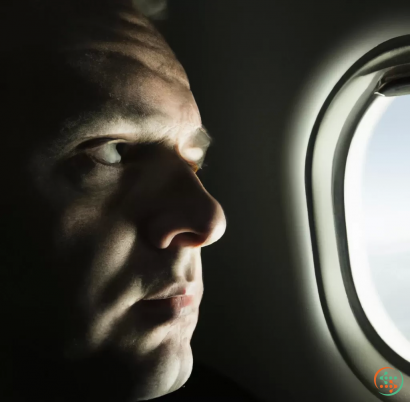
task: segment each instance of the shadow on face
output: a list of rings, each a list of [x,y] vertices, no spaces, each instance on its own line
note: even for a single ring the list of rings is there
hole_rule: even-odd
[[[218,240],[225,231],[226,223],[222,207],[203,187],[192,168],[200,161],[185,155],[200,155],[202,160],[206,150],[199,113],[189,88],[182,80],[164,72],[164,63],[156,63],[152,55],[141,59],[131,56],[129,43],[122,51],[114,39],[106,45],[89,41],[86,48],[72,45],[68,50],[42,50],[30,47],[5,56],[1,73],[1,89],[7,101],[3,113],[2,197],[1,202],[2,246],[1,292],[5,328],[2,345],[8,345],[8,356],[3,362],[3,367],[13,367],[3,379],[10,401],[42,394],[42,400],[64,401],[71,400],[127,401],[152,399],[178,389],[187,381],[192,369],[191,338],[196,325],[203,291],[200,249]],[[193,296],[189,306],[182,308],[147,309],[146,297],[175,282],[184,285]]]

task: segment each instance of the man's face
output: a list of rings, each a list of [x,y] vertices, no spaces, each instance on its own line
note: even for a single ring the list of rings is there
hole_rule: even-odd
[[[142,19],[123,13],[79,23],[77,33],[61,46],[46,52],[30,51],[9,83],[9,100],[3,136],[10,139],[2,162],[4,195],[2,200],[4,237],[3,242],[3,293],[9,314],[6,322],[15,361],[24,362],[18,374],[24,384],[26,376],[46,375],[47,384],[32,381],[31,386],[53,393],[54,401],[64,401],[68,395],[78,401],[109,400],[122,401],[151,399],[176,390],[186,382],[192,370],[191,338],[196,325],[203,291],[200,249],[218,240],[225,231],[226,223],[222,207],[204,188],[195,173],[195,164],[201,163],[209,141],[202,128],[199,112],[182,69],[165,46],[150,30]],[[192,295],[186,308],[177,305],[183,299],[174,299],[173,303],[143,300],[175,283]]]

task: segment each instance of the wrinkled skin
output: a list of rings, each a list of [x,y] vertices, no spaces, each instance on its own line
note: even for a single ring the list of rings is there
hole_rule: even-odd
[[[85,14],[75,21],[76,30],[65,27],[60,41],[54,40],[40,48],[32,47],[18,52],[10,68],[2,71],[2,88],[8,102],[3,112],[2,200],[2,263],[1,272],[2,318],[1,401],[132,401],[153,399],[179,389],[191,375],[193,359],[190,341],[198,319],[199,306],[203,295],[201,248],[217,241],[225,232],[226,222],[222,207],[204,188],[193,170],[194,161],[188,158],[190,147],[206,148],[206,136],[200,134],[201,118],[184,72],[167,46],[149,23],[129,7],[110,7],[96,15]],[[140,307],[144,297],[175,281],[194,286],[195,302],[186,315],[170,320],[154,318]],[[119,154],[122,161],[107,165],[117,158]],[[116,148],[112,141],[119,141],[123,144]]]

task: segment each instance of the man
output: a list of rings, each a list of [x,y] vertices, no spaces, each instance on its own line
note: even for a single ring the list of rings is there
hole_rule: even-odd
[[[190,342],[197,320],[203,290],[200,251],[202,247],[214,244],[224,233],[227,224],[221,206],[203,187],[196,174],[211,140],[201,124],[200,115],[184,71],[165,42],[150,22],[137,12],[131,1],[97,0],[28,1],[4,3],[1,12],[1,61],[2,121],[1,196],[2,260],[0,284],[2,301],[0,400],[10,402],[35,401],[110,401],[114,402],[149,400],[178,390],[190,377],[193,361]]]

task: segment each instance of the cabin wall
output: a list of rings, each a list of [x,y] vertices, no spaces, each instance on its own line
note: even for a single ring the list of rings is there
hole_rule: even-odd
[[[202,250],[205,291],[198,324],[192,343],[194,358],[207,364],[232,378],[264,401],[272,401],[279,396],[286,400],[372,402],[377,400],[354,375],[342,358],[333,341],[322,312],[315,278],[304,190],[305,154],[310,133],[317,115],[328,94],[341,76],[362,55],[382,42],[396,36],[410,33],[410,3],[403,1],[388,2],[381,0],[355,2],[339,1],[290,1],[286,2],[229,0],[171,0],[168,40],[186,69],[205,125],[215,139],[207,160],[209,167],[200,174],[206,188],[223,205],[227,218],[227,232],[218,243]]]

